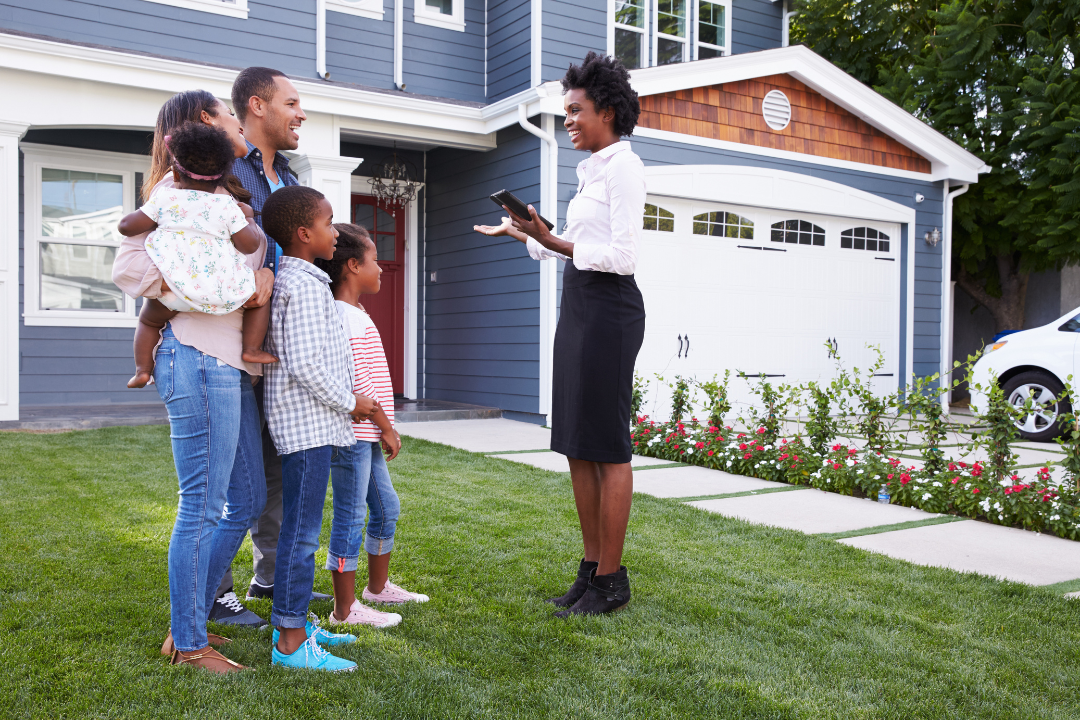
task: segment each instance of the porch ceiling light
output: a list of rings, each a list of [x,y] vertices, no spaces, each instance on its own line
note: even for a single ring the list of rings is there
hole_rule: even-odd
[[[927,231],[924,235],[924,239],[927,245],[933,247],[937,246],[941,239],[941,234],[938,228],[935,227],[933,231]]]
[[[415,199],[418,185],[414,179],[417,173],[414,165],[407,161],[399,161],[395,149],[391,159],[387,159],[372,168],[372,176],[369,181],[371,187],[372,195],[384,206],[391,210],[392,214],[396,214],[396,209],[403,208]]]

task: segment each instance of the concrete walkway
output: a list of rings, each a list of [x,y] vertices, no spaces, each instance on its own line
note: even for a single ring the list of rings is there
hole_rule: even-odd
[[[634,456],[635,492],[678,500],[707,511],[754,523],[801,531],[921,565],[941,567],[1040,586],[1069,597],[1080,598],[1080,543],[1050,536],[834,494],[649,458]],[[421,423],[400,426],[401,434],[552,471],[569,472],[566,457],[550,451],[550,431],[535,425],[500,418]]]

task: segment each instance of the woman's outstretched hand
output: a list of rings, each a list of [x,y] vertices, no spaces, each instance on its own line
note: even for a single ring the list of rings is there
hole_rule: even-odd
[[[527,236],[514,228],[512,219],[509,217],[504,217],[501,224],[497,226],[483,225],[474,225],[474,230],[483,234],[494,237],[499,236],[509,236],[523,243],[527,241]]]

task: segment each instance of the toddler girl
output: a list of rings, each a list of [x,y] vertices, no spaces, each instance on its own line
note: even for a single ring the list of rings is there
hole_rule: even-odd
[[[140,209],[124,217],[119,224],[120,233],[129,237],[152,231],[145,244],[148,255],[161,272],[163,280],[161,300],[145,300],[134,339],[136,373],[127,386],[141,389],[150,381],[154,366],[154,352],[162,328],[180,311],[195,311],[213,314],[227,314],[242,306],[255,292],[254,274],[240,255],[257,251],[261,237],[252,227],[254,213],[248,205],[236,202],[230,195],[214,193],[224,183],[234,158],[234,145],[224,130],[202,123],[188,123],[164,139],[173,159],[174,188],[159,188]],[[250,363],[273,363],[278,359],[261,349],[270,318],[270,304],[245,311],[242,322],[243,360]]]
[[[327,273],[353,356],[354,392],[371,398],[379,404],[370,420],[352,424],[356,445],[345,448],[335,448],[331,461],[334,513],[326,568],[332,571],[335,607],[330,622],[390,627],[400,622],[401,615],[376,611],[356,600],[355,579],[362,542],[368,556],[368,583],[361,596],[370,602],[400,605],[407,602],[427,602],[428,596],[407,591],[388,580],[388,568],[400,506],[387,469],[386,460],[393,460],[400,450],[401,440],[393,425],[393,394],[387,362],[378,330],[359,302],[359,295],[376,293],[380,290],[382,269],[378,266],[375,246],[364,228],[350,224],[334,224],[339,233],[332,261],[316,260],[316,265]],[[370,517],[364,539],[364,519],[369,509]],[[388,457],[384,459],[382,449],[386,450]]]

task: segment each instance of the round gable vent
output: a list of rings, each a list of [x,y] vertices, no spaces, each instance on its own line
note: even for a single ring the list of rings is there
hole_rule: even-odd
[[[784,129],[789,125],[791,118],[791,107],[790,102],[786,95],[780,90],[771,90],[764,98],[762,104],[762,113],[766,123],[771,129],[779,131]]]

